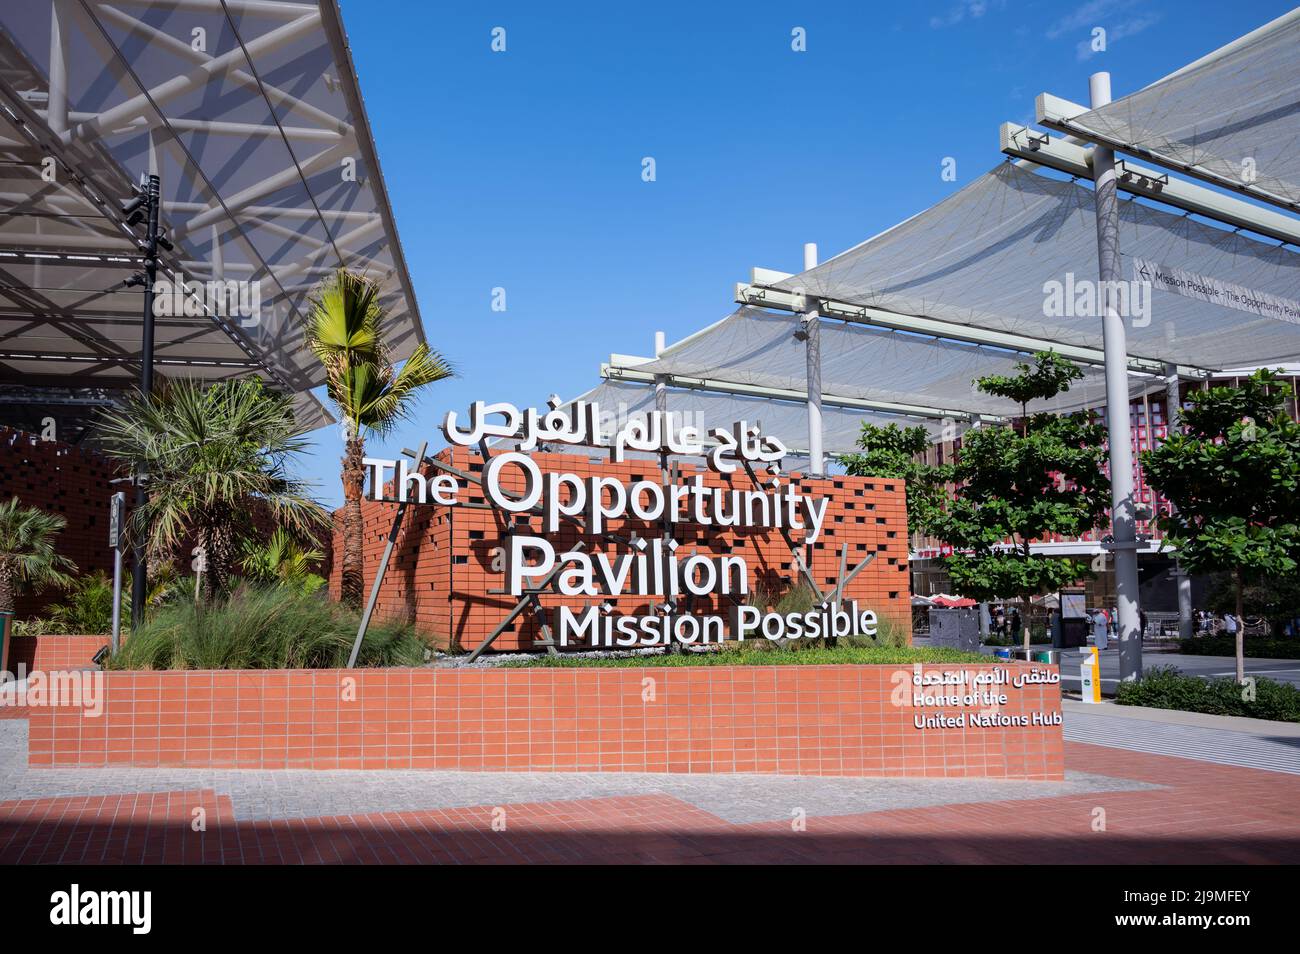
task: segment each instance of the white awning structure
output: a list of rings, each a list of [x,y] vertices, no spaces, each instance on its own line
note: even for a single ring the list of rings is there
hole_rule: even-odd
[[[1233,190],[1298,212],[1300,206],[1300,10],[1295,10],[1146,88],[1090,111],[1045,95],[1038,100],[1038,122]]]
[[[763,433],[777,436],[795,453],[806,452],[807,435],[806,406],[802,401],[765,398],[682,388],[668,387],[665,408],[676,414],[687,415],[688,422],[703,428],[729,427],[736,421],[744,420],[761,426]],[[925,427],[933,439],[949,439],[965,430],[966,423],[870,412],[827,405],[823,419],[826,448],[833,453],[850,453],[857,449],[856,441],[863,423]],[[614,424],[655,409],[655,390],[651,385],[606,381],[582,396],[582,400],[599,402],[602,414]]]
[[[709,389],[670,387],[665,389],[665,409],[678,416],[680,422],[707,430],[715,427],[728,428],[739,420],[760,426],[763,433],[779,438],[790,450],[783,463],[789,471],[806,472],[808,467],[806,406],[803,401],[725,393]],[[879,413],[852,408],[837,407],[827,404],[823,416],[825,448],[831,454],[848,454],[858,450],[857,439],[864,423],[886,426],[892,423],[902,427],[923,426],[933,441],[953,440],[971,426],[964,421]],[[579,400],[598,403],[603,431],[608,435],[628,421],[643,417],[656,408],[656,391],[653,384],[608,380],[568,402],[566,407]],[[656,455],[628,452],[629,459],[659,460]],[[509,448],[514,444],[509,439],[490,442],[495,447]],[[569,446],[557,444],[551,450],[571,453]]]
[[[973,384],[979,376],[1016,374],[1015,364],[1026,360],[1026,355],[972,344],[821,318],[823,404],[831,407],[839,397],[932,409],[935,416],[983,415],[1006,418],[1020,415],[1021,407],[1012,401],[980,392]],[[634,370],[644,375],[669,375],[673,381],[694,378],[787,390],[792,398],[806,398],[805,347],[795,336],[800,323],[789,315],[744,306],[716,324],[664,350],[658,358],[635,365]],[[1105,379],[1097,368],[1084,367],[1085,377],[1066,394],[1049,402],[1034,402],[1029,411],[1069,412],[1104,404]],[[1131,384],[1134,397],[1148,387],[1164,386],[1146,376],[1132,375]]]
[[[1091,189],[1006,162],[939,204],[810,270],[776,283],[777,289],[949,323],[1101,350],[1101,324],[1095,315],[1051,315],[1046,285],[1059,282],[1064,292],[1096,281],[1096,215]],[[1227,285],[1283,303],[1282,310],[1267,316],[1195,297],[1195,286],[1184,295],[1156,283],[1149,317],[1134,316],[1128,322],[1128,353],[1145,359],[1213,369],[1295,359],[1300,353],[1300,313],[1291,315],[1290,307],[1300,308],[1300,254],[1132,200],[1121,203],[1120,242],[1127,281],[1143,281],[1143,262],[1219,288]]]
[[[396,357],[404,359],[424,336],[335,0],[191,0],[156,4],[138,0],[12,0],[0,7],[0,348],[0,383],[118,389],[138,381],[143,292],[121,282],[140,267],[135,242],[142,230],[129,227],[119,207],[143,174],[156,173],[162,180],[162,224],[175,249],[164,253],[159,278],[257,283],[262,306],[255,320],[213,312],[157,319],[155,355],[159,375],[216,379],[253,372],[298,395],[306,425],[329,420],[308,390],[323,383],[322,370],[302,344],[301,321],[312,286],[342,264],[380,282]]]

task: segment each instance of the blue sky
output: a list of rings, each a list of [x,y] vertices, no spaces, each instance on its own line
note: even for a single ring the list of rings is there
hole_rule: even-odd
[[[479,399],[540,406],[551,392],[569,398],[599,383],[598,368],[611,352],[649,353],[657,329],[673,341],[732,311],[731,289],[755,264],[797,271],[804,242],[817,242],[823,260],[946,197],[999,162],[997,134],[1002,121],[1032,122],[1034,97],[1040,90],[1086,102],[1088,74],[1108,69],[1118,98],[1289,10],[1288,2],[1158,2],[1103,0],[1082,3],[952,0],[932,4],[724,2],[466,4],[340,0],[347,32],[428,339],[457,366],[458,378],[431,387],[414,419],[388,441],[370,440],[371,453],[440,439],[436,429],[445,412]],[[330,505],[340,504],[338,430],[319,430],[303,471]],[[1094,26],[1108,31],[1105,53],[1087,48]],[[957,182],[940,178],[945,157],[956,159]],[[506,52],[491,51],[494,27],[505,28]],[[642,181],[642,158],[654,157],[656,181]],[[806,33],[806,52],[790,48],[796,26]],[[490,307],[497,287],[505,289],[506,311]]]

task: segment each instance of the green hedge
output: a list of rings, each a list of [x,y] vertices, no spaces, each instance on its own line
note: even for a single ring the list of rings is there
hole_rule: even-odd
[[[1255,658],[1300,659],[1300,639],[1251,636],[1244,640],[1244,656]],[[1227,636],[1195,636],[1179,640],[1180,652],[1184,654],[1210,656],[1235,656],[1235,638]]]
[[[1300,722],[1300,690],[1293,685],[1255,676],[1255,699],[1250,701],[1243,699],[1244,688],[1229,677],[1206,679],[1185,675],[1173,667],[1155,667],[1147,671],[1137,682],[1120,682],[1116,698],[1118,704],[1282,721]]]
[[[346,666],[360,620],[360,615],[317,595],[309,595],[279,587],[241,586],[228,597],[211,606],[198,607],[188,600],[162,607],[125,641],[120,651],[106,662],[105,669],[262,669],[337,668]],[[361,666],[418,666],[424,664],[427,646],[410,624],[392,621],[372,621],[357,663]]]

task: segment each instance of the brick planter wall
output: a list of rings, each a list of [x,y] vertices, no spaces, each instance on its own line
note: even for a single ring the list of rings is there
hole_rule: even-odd
[[[44,635],[40,636],[12,636],[5,668],[14,673],[18,664],[26,665],[26,672],[80,669],[92,666],[92,658],[99,649],[109,645],[111,637],[107,635]]]
[[[485,639],[518,600],[489,591],[504,589],[504,574],[492,570],[492,550],[501,544],[501,533],[490,510],[415,504],[408,509],[378,600],[378,616],[410,617],[444,646],[452,639],[468,651]],[[872,552],[877,558],[847,587],[845,599],[857,599],[863,608],[907,624],[910,620],[910,585],[905,495],[902,480],[838,476],[815,480],[786,475],[803,494],[830,498],[821,538],[804,552],[819,587],[828,591],[838,576],[840,547],[846,543],[850,569]],[[780,532],[679,524],[674,535],[686,553],[743,556],[750,570],[752,584],[778,593],[799,576]],[[658,478],[658,463],[638,460],[617,464],[580,455],[532,454],[542,470],[615,476],[625,482]],[[374,577],[397,505],[363,501],[366,593]],[[530,648],[538,633],[535,619],[526,612],[492,644],[499,650]],[[560,553],[584,539],[592,553],[611,552],[599,538],[583,537],[568,529],[547,537]],[[330,590],[339,596],[342,559],[342,511],[335,514]],[[628,518],[612,522],[611,529],[622,535],[660,536],[659,526]],[[462,449],[437,455],[465,472],[481,473],[482,459]],[[743,473],[729,476],[705,472],[705,485],[743,490],[752,487]],[[647,597],[624,596],[612,600],[619,614],[647,613]],[[563,599],[547,594],[542,601],[549,608],[564,602],[575,609],[604,600]],[[461,479],[460,500],[471,503],[483,501],[482,490]],[[719,600],[696,599],[694,612],[722,612]],[[683,465],[682,481],[689,481],[698,470]],[[528,521],[535,535],[541,532],[541,518]],[[508,487],[518,494],[522,481]],[[421,473],[435,473],[428,465]]]
[[[1043,713],[1052,724],[1002,728],[915,728],[914,717],[975,716],[980,708],[911,708],[913,666],[777,666],[569,669],[239,671],[106,672],[102,714],[96,717],[77,707],[32,707],[29,761],[32,766],[83,766],[652,772],[1057,779],[1064,777],[1059,685],[1007,687],[1006,717]],[[923,666],[923,672],[1029,671],[1026,665]]]

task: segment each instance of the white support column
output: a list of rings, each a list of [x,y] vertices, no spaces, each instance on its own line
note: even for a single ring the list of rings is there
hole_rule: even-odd
[[[809,470],[812,475],[824,475],[820,342],[820,317],[814,301],[809,303],[813,306],[799,316],[806,336],[807,402],[808,424]],[[815,243],[805,243],[804,248],[804,271],[817,267],[817,247]]]
[[[1093,170],[1100,281],[1102,285],[1103,323],[1107,419],[1112,505],[1112,551],[1117,601],[1117,628],[1121,681],[1131,681],[1140,677],[1142,669],[1142,648],[1139,627],[1137,552],[1133,462],[1125,318],[1117,311],[1114,288],[1123,279],[1119,243],[1119,207],[1113,150],[1098,146],[1093,153]],[[1109,73],[1101,72],[1090,76],[1091,109],[1111,102]]]
[[[68,125],[69,108],[68,103],[68,32],[70,25],[66,7],[68,0],[55,0],[51,6],[49,78],[48,88],[47,121],[51,131],[59,135],[67,131]]]
[[[1179,620],[1179,634],[1181,638],[1190,638],[1194,633],[1194,627],[1190,576],[1182,567],[1179,558],[1175,555],[1174,579],[1177,589]],[[1176,365],[1166,364],[1166,423],[1167,433],[1170,437],[1181,431],[1181,384]]]
[[[662,412],[667,410],[667,397],[668,375],[655,375],[654,384],[654,402],[656,410]],[[654,354],[657,359],[665,349],[665,333],[657,330],[654,341]]]

